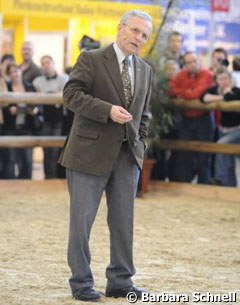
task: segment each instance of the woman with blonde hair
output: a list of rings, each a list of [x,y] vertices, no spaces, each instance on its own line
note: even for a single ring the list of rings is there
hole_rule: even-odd
[[[213,87],[208,89],[203,96],[201,100],[205,103],[208,103],[217,101],[230,102],[228,101],[240,100],[240,88],[233,86],[232,76],[231,72],[225,67],[221,67],[216,70],[215,77],[216,85]],[[212,184],[215,184],[229,186],[237,186],[235,167],[235,158],[232,156],[224,154],[217,154],[215,159],[214,170],[214,177],[212,180]],[[220,138],[217,143],[226,144],[240,144],[240,112],[225,112],[221,111],[221,122],[219,126],[219,132]]]

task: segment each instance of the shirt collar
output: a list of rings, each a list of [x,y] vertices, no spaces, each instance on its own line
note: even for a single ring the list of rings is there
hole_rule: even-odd
[[[114,42],[113,47],[116,53],[119,65],[120,66],[123,64],[123,60],[127,57],[128,57],[130,63],[130,67],[132,65],[133,55],[126,56],[116,43],[115,44]]]

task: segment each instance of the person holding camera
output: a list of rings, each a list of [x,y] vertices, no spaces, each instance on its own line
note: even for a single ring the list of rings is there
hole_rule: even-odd
[[[34,131],[34,117],[40,115],[39,109],[38,107],[28,106],[25,104],[19,104],[15,105],[11,104],[3,109],[4,122],[3,129],[3,135],[31,135]],[[32,148],[13,148],[5,150],[5,161],[3,165],[3,178],[8,179],[20,178],[21,179],[31,179],[32,175]],[[35,89],[32,84],[27,82],[23,80],[22,76],[22,72],[20,67],[14,63],[8,65],[6,71],[9,81],[7,84],[8,91],[16,93],[31,92],[35,92]]]
[[[228,67],[229,63],[228,59],[228,55],[227,51],[223,48],[219,48],[221,47],[214,49],[212,53],[211,60],[211,64],[210,69],[215,75],[216,70],[221,67],[224,66],[224,67]]]

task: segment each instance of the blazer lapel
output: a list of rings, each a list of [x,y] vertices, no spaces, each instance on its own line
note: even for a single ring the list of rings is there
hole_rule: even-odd
[[[131,109],[136,101],[138,93],[141,87],[142,83],[142,78],[143,72],[141,63],[138,58],[139,57],[135,56],[133,57],[134,61],[134,92],[132,101],[130,105],[129,109]]]
[[[111,45],[106,49],[105,56],[106,59],[105,64],[106,68],[114,86],[121,100],[126,107],[126,102],[124,92],[119,66],[117,58],[115,52],[113,48],[113,45]]]

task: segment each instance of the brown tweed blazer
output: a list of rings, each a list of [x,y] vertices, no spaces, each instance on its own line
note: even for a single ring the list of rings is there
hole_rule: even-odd
[[[137,165],[141,168],[143,162],[145,143],[150,115],[148,108],[150,98],[152,73],[150,66],[146,64],[143,60],[134,55],[135,77],[135,86],[133,99],[128,110],[133,116],[133,120],[124,125],[113,122],[109,117],[110,112],[112,105],[118,105],[126,108],[126,104],[118,61],[112,44],[106,48],[81,53],[70,75],[70,79],[65,86],[63,94],[64,101],[64,105],[75,113],[72,128],[63,148],[58,162],[65,167],[85,173],[96,175],[103,175],[110,171],[119,152],[123,140],[126,136]]]

